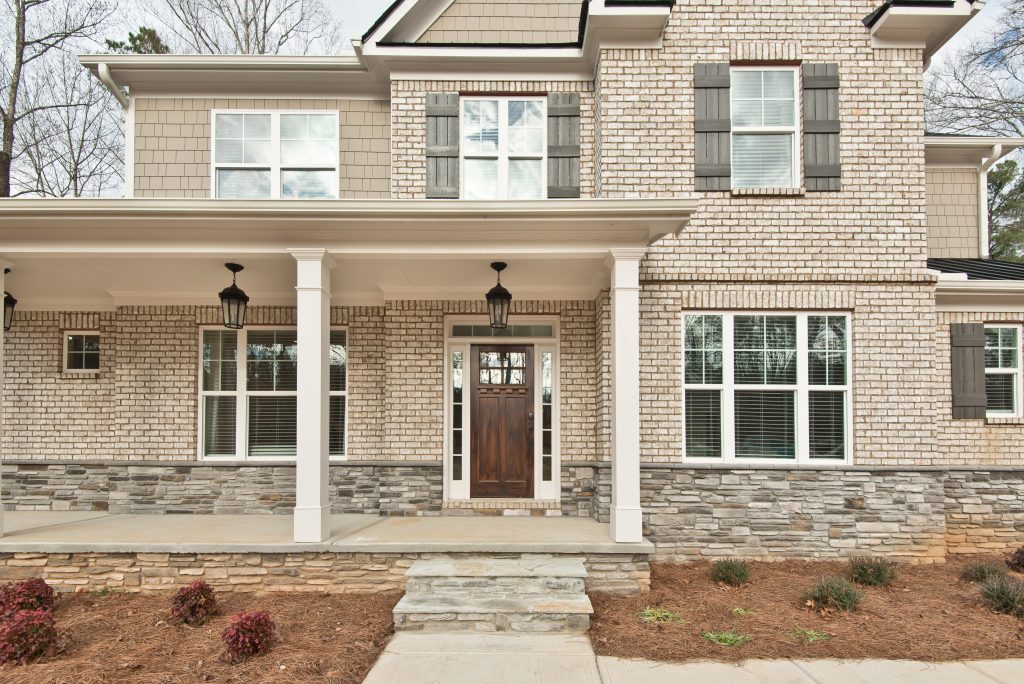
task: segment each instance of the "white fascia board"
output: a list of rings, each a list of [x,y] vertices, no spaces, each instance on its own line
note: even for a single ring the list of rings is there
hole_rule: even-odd
[[[990,280],[965,280],[955,281],[939,280],[936,290],[936,306],[938,311],[958,311],[1003,312],[1024,311],[1024,281]]]
[[[971,3],[966,0],[955,0],[952,7],[933,7],[918,5],[894,5],[889,7],[870,29],[872,47],[880,49],[901,48],[923,48],[925,61],[927,61],[974,17],[984,7],[984,2]]]
[[[966,136],[925,136],[926,165],[937,167],[941,166],[952,167],[956,166],[981,168],[985,163],[990,165],[1020,148],[1024,148],[1024,137]]]

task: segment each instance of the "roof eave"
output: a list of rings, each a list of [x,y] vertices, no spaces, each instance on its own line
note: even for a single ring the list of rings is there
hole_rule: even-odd
[[[926,62],[976,15],[985,6],[985,0],[888,0],[863,20],[871,35],[872,46],[876,48],[918,48],[923,50],[923,55]]]

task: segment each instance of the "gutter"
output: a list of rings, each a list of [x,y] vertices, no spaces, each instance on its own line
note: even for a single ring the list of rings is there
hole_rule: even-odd
[[[123,109],[128,109],[129,103],[128,97],[124,93],[112,77],[107,63],[103,62],[98,64],[97,74],[99,79],[117,100]]]

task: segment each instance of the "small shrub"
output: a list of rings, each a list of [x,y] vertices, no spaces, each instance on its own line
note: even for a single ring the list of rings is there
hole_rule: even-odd
[[[991,579],[1007,576],[1007,570],[1002,564],[992,561],[976,563],[968,564],[961,573],[961,578],[966,581],[973,582],[985,582]]]
[[[1024,582],[1007,576],[991,578],[983,583],[981,589],[982,594],[992,610],[998,613],[1008,614],[1020,618],[1024,618]]]
[[[856,609],[863,597],[863,593],[847,580],[839,577],[825,577],[817,580],[804,597],[811,607],[819,609],[829,609],[847,611]]]
[[[1020,546],[1011,556],[1007,563],[1008,566],[1013,570],[1017,572],[1024,572],[1024,546]]]
[[[726,646],[741,646],[750,641],[750,637],[730,631],[717,632],[705,631],[700,634],[705,639],[716,644]]]
[[[229,625],[222,634],[222,639],[227,649],[228,657],[231,662],[238,662],[267,652],[276,640],[275,625],[267,611],[248,612],[241,611],[231,617]]]
[[[897,573],[895,562],[879,558],[863,557],[859,558],[850,558],[849,573],[854,582],[867,586],[886,586],[890,584],[896,579]]]
[[[213,588],[203,580],[196,580],[178,590],[171,599],[171,612],[173,620],[194,626],[200,625],[206,622],[217,610],[216,596]]]
[[[732,609],[732,614],[742,617],[752,616],[752,615],[756,614],[756,610],[741,607],[737,607]]]
[[[636,614],[641,621],[650,624],[656,624],[670,622],[681,624],[685,624],[685,620],[680,614],[659,608],[647,607]]]
[[[831,635],[826,633],[811,629],[796,629],[790,635],[806,644],[810,644],[831,639]]]
[[[711,567],[711,577],[714,581],[736,587],[743,585],[748,581],[750,573],[749,565],[745,561],[731,560],[721,560],[713,563]]]
[[[56,595],[53,589],[41,578],[32,578],[0,585],[0,619],[5,619],[20,611],[52,610],[56,599]]]
[[[24,664],[45,654],[54,646],[57,640],[57,633],[52,612],[45,609],[16,611],[0,624],[0,663]]]

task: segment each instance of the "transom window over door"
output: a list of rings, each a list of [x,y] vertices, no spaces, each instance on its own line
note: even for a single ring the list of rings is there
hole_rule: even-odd
[[[339,135],[338,118],[336,112],[213,112],[213,188],[215,197],[226,199],[295,198],[332,199],[338,196]]]
[[[546,182],[545,152],[547,144],[546,102],[544,98],[516,97],[463,97],[461,101],[461,124],[462,140],[460,145],[461,163],[461,198],[466,199],[539,199],[545,196]]]
[[[798,155],[797,72],[795,67],[766,68],[762,67],[734,67],[731,74],[732,148],[732,188],[790,188],[799,185]]]
[[[700,460],[801,462],[848,459],[849,450],[849,421],[848,316],[827,314],[710,314],[684,315],[684,447],[687,460]]]
[[[203,330],[201,356],[200,405],[202,421],[201,456],[209,457],[292,459],[296,452],[296,403],[297,339],[295,329],[249,329],[237,331],[218,330]],[[346,449],[347,379],[347,338],[345,330],[332,330],[330,334],[329,447],[331,457],[343,457]],[[245,364],[240,374],[239,359]]]

